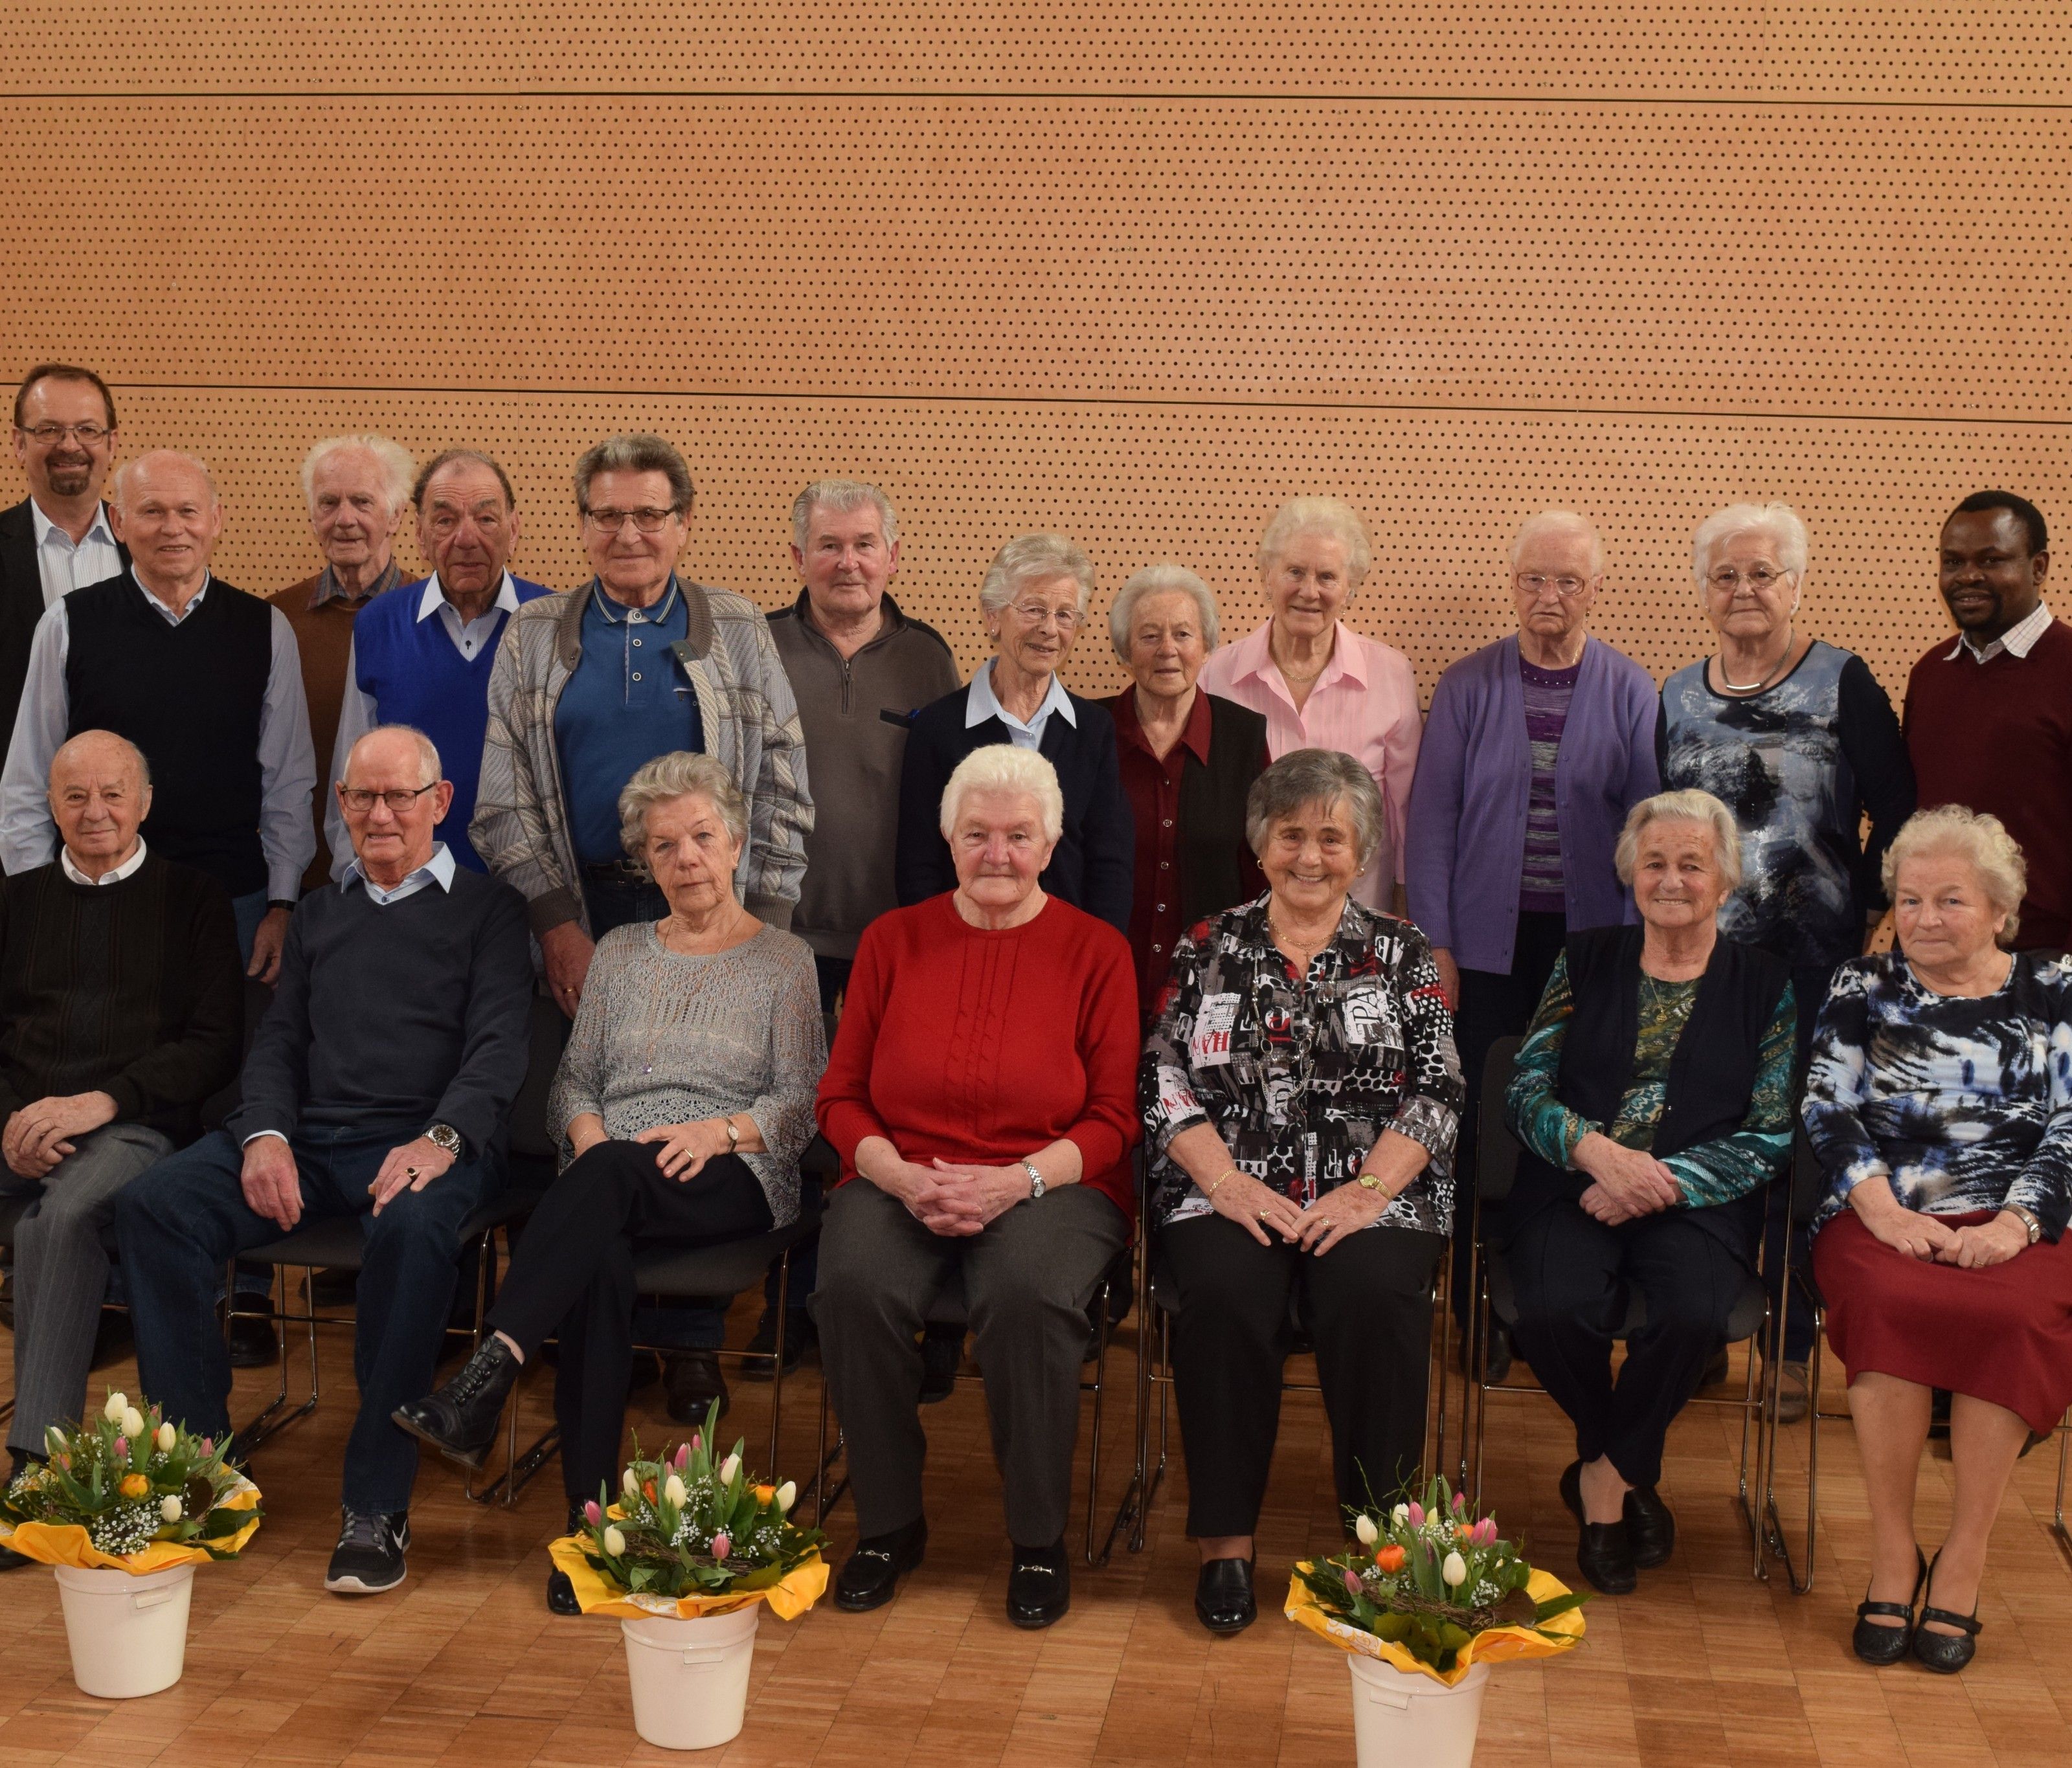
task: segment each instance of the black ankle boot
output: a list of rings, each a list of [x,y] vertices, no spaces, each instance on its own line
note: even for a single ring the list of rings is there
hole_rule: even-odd
[[[578,1615],[582,1612],[569,1577],[557,1565],[550,1570],[546,1582],[546,1604],[550,1612],[557,1615],[569,1616]],[[575,1535],[586,1527],[582,1503],[572,1500],[569,1503],[565,1534]]]
[[[398,1407],[391,1416],[397,1425],[468,1466],[479,1466],[493,1444],[504,1404],[523,1366],[499,1337],[488,1337],[450,1381],[424,1399]]]

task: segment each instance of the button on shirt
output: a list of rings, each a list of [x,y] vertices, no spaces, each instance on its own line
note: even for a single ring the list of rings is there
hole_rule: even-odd
[[[109,528],[105,504],[98,506],[86,535],[78,541],[47,517],[32,497],[30,503],[43,603],[46,609],[72,590],[119,575],[124,568],[117,544]]]
[[[146,845],[140,836],[130,857],[115,867],[95,878],[89,878],[75,864],[68,850],[60,845],[60,861],[64,876],[72,883],[89,887],[105,886],[122,882],[135,874],[143,863],[146,857]]]
[[[1138,963],[1140,1007],[1148,1012],[1166,979],[1174,946],[1183,929],[1178,857],[1180,792],[1186,754],[1207,765],[1211,738],[1210,705],[1207,693],[1198,690],[1179,739],[1162,759],[1155,754],[1135,712],[1135,689],[1127,688],[1110,705],[1116,729],[1118,763],[1122,784],[1131,804],[1135,821],[1135,884],[1128,937]]]
[[[1945,661],[1957,661],[1967,655],[1982,665],[2004,651],[2023,660],[2051,625],[2053,617],[2047,606],[2040,602],[2032,614],[1983,647],[1976,645],[1968,634],[1960,636],[1955,646],[1945,656]]]
[[[1054,713],[1062,715],[1067,722],[1076,728],[1076,717],[1069,695],[1054,672],[1043,701],[1026,723],[1005,710],[996,696],[990,680],[993,664],[990,661],[974,675],[968,689],[965,725],[967,729],[980,725],[990,717],[998,717],[1007,729],[1010,742],[1016,746],[1038,751],[1047,721]]]

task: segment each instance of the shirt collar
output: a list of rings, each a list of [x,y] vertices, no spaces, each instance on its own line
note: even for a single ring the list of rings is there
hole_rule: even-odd
[[[1178,742],[1202,765],[1207,765],[1209,755],[1211,722],[1207,691],[1198,688]],[[1120,740],[1149,754],[1152,753],[1138,717],[1135,688],[1125,687],[1110,704]]]
[[[349,861],[341,880],[341,888],[349,887],[356,881],[360,883],[372,899],[380,904],[433,882],[450,893],[457,865],[445,842],[437,842],[427,862],[409,874],[394,886],[384,889],[368,880],[357,856]]]
[[[1980,663],[1988,661],[2003,649],[2020,659],[2024,658],[2049,629],[2054,618],[2046,605],[2040,602],[2037,608],[2029,616],[1982,648],[1975,646],[1967,635],[1961,635],[1944,660],[1956,661],[1967,652]]]
[[[212,572],[208,576],[203,586],[177,615],[162,600],[144,586],[133,561],[127,573],[150,608],[170,624],[178,625],[202,605],[208,589],[213,583]]]
[[[621,626],[631,624],[631,616],[637,612],[643,623],[660,624],[672,615],[678,594],[678,581],[672,572],[664,594],[657,602],[639,610],[631,609],[613,599],[599,582],[594,584],[590,603],[606,623]]]
[[[431,617],[442,607],[450,606],[436,571],[426,579],[415,618],[418,623]],[[504,572],[500,589],[489,611],[516,612],[520,605],[513,579],[508,569]]]
[[[97,504],[96,514],[85,536],[74,545],[84,545],[97,541],[112,549],[117,545],[108,524],[105,504]],[[53,532],[64,532],[46,515],[32,496],[29,500],[35,545],[39,549],[43,546]]]
[[[1271,651],[1272,619],[1232,645],[1232,680],[1257,678],[1286,687]],[[1332,655],[1314,686],[1319,689],[1345,678],[1363,688],[1367,684],[1365,662],[1356,635],[1340,621],[1334,623]]]
[[[965,723],[967,729],[980,725],[990,717],[1032,731],[1054,711],[1062,713],[1067,722],[1076,728],[1076,716],[1069,696],[1054,672],[1045,698],[1026,722],[1009,714],[998,701],[991,685],[992,663],[990,660],[976,672],[968,689]]]
[[[105,886],[121,882],[134,875],[143,864],[146,853],[146,843],[139,836],[135,849],[129,858],[97,878],[89,878],[76,865],[68,851],[60,843],[60,860],[64,874],[73,883],[89,887]]]
[[[339,600],[362,603],[396,586],[401,580],[401,571],[392,556],[381,574],[364,590],[348,593],[339,584],[333,567],[327,564],[319,574],[315,589],[312,592],[307,606],[312,609]]]

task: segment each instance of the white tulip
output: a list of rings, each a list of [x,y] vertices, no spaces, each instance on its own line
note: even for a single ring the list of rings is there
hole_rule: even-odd
[[[787,1480],[779,1486],[775,1495],[775,1503],[780,1513],[787,1513],[796,1500],[796,1490],[795,1482]]]
[[[120,1421],[130,1407],[126,1395],[118,1391],[109,1393],[104,1410],[104,1417],[109,1421]]]
[[[686,1487],[680,1476],[672,1472],[665,1480],[663,1489],[663,1496],[666,1502],[674,1507],[680,1508],[684,1504],[687,1495]]]
[[[1379,1530],[1371,1518],[1363,1513],[1356,1517],[1355,1529],[1356,1536],[1363,1546],[1371,1548],[1379,1538]]]
[[[626,1549],[626,1542],[623,1532],[615,1525],[607,1524],[602,1532],[602,1544],[605,1553],[610,1557],[623,1557]]]
[[[134,1407],[125,1408],[121,1419],[121,1429],[124,1434],[134,1441],[142,1437],[146,1429],[146,1422],[142,1412]]]
[[[176,1496],[168,1495],[161,1503],[160,1511],[162,1519],[167,1524],[179,1521],[182,1513],[181,1500]]]
[[[171,1453],[177,1442],[177,1429],[170,1421],[162,1424],[156,1435],[156,1445],[162,1453]]]
[[[722,1464],[718,1470],[718,1478],[722,1486],[731,1486],[740,1472],[741,1461],[738,1454],[730,1454]]]
[[[64,1433],[56,1426],[47,1427],[46,1436],[47,1447],[54,1453],[64,1453],[69,1446]]]
[[[622,1490],[627,1498],[637,1498],[639,1495],[639,1484],[634,1470],[629,1466],[623,1473],[622,1481]]]
[[[1399,1503],[1394,1508],[1392,1515],[1393,1522],[1400,1525],[1407,1522],[1408,1515],[1408,1506],[1407,1503]]]
[[[1441,1566],[1441,1576],[1448,1587],[1457,1588],[1466,1581],[1467,1569],[1461,1554],[1456,1551],[1449,1552]]]

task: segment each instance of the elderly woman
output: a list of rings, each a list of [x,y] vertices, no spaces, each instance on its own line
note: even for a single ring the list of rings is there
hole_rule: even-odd
[[[2043,954],[2008,952],[2026,880],[2021,853],[1996,818],[1948,806],[1910,818],[1885,855],[1885,882],[1893,894],[1898,950],[1845,962],[1821,1011],[1802,1115],[1830,1188],[1815,1220],[1811,1268],[1826,1305],[1828,1338],[1847,1369],[1873,1529],[1872,1576],[1852,1643],[1865,1661],[1890,1664],[1909,1652],[1937,1671],[1959,1671],[1975,1652],[1977,1602],[1988,1538],[2012,1465],[2030,1437],[2053,1431],[2072,1401],[2072,1248],[2063,1237],[2072,1207],[2072,964]],[[1951,1391],[1950,1444],[1955,1477],[1949,1526],[1933,1566],[1925,1566],[1915,1540],[1915,1488],[1934,1388]]]
[[[999,549],[978,591],[982,616],[996,654],[967,686],[920,709],[913,717],[902,764],[894,886],[902,905],[915,905],[950,890],[957,880],[956,857],[936,826],[947,783],[960,761],[984,746],[1005,744],[1038,753],[1053,766],[1063,797],[1063,821],[1042,884],[1045,893],[1126,931],[1131,920],[1133,837],[1130,808],[1120,780],[1114,723],[1104,705],[1067,692],[1057,675],[1079,632],[1094,585],[1092,563],[1079,546],[1060,534],[1020,536]]]
[[[1507,1116],[1523,1148],[1508,1208],[1506,1257],[1516,1301],[1518,1347],[1575,1425],[1577,1459],[1561,1475],[1560,1493],[1581,1527],[1577,1563],[1591,1585],[1610,1594],[1632,1591],[1638,1569],[1662,1564],[1673,1552],[1675,1520],[1657,1490],[1667,1427],[1697,1388],[1756,1262],[1766,1187],[1789,1157],[1795,1010],[1789,969],[1775,955],[1723,936],[1719,913],[1741,878],[1737,825],[1725,807],[1708,794],[1688,790],[1657,795],[1634,807],[1617,846],[1618,874],[1631,887],[1641,923],[1572,934],[1554,968],[1507,1094]],[[1614,1380],[1613,1340],[1637,1291],[1646,1315]]]
[[[1133,812],[1136,835],[1134,895],[1128,932],[1137,967],[1141,1012],[1149,1020],[1182,930],[1258,893],[1262,883],[1244,834],[1245,806],[1251,786],[1268,763],[1265,721],[1258,713],[1198,689],[1198,676],[1219,633],[1216,606],[1208,586],[1196,573],[1164,563],[1137,572],[1122,586],[1109,612],[1111,642],[1134,680],[1107,705],[1115,722],[1122,784]]]
[[[1188,1528],[1202,1553],[1195,1611],[1211,1631],[1235,1632],[1253,1620],[1252,1541],[1276,1437],[1293,1300],[1309,1326],[1332,1431],[1337,1493],[1342,1505],[1388,1495],[1416,1472],[1424,1438],[1433,1272],[1448,1231],[1453,1196],[1449,1163],[1462,1093],[1449,1017],[1427,942],[1412,925],[1367,910],[1349,894],[1383,838],[1385,809],[1367,768],[1343,753],[1302,748],[1282,757],[1263,772],[1248,798],[1247,831],[1268,888],[1257,898],[1194,927],[1181,940],[1157,1021],[1145,1046],[1138,1090],[1153,1162],[1150,1190],[1161,1268],[1177,1288],[1174,1371],[1190,1486]]]
[[[1346,752],[1366,765],[1381,796],[1385,812],[1367,871],[1355,882],[1354,898],[1371,910],[1402,911],[1406,822],[1420,741],[1419,694],[1412,667],[1403,654],[1344,625],[1338,616],[1368,571],[1372,552],[1364,528],[1353,509],[1337,500],[1302,496],[1281,507],[1260,541],[1258,563],[1272,615],[1251,635],[1214,652],[1202,671],[1201,686],[1264,715],[1273,757],[1309,746]]]
[[[798,1211],[798,1159],[813,1135],[812,1097],[825,1058],[812,951],[743,908],[734,885],[750,831],[749,807],[727,768],[712,756],[672,752],[643,765],[619,796],[623,844],[664,899],[662,917],[613,929],[599,943],[574,1029],[549,1098],[549,1125],[564,1145],[563,1170],[532,1215],[487,1320],[492,1333],[450,1383],[393,1415],[401,1426],[471,1466],[490,1448],[502,1405],[523,1364],[550,1334],[560,1340],[555,1404],[571,1528],[583,1503],[616,1476],[631,1361],[635,1250],[651,1242],[705,1244],[754,1236],[793,1221]],[[549,1605],[558,1613],[577,1612],[565,1577],[549,1579]]]
[[[954,768],[942,796],[939,828],[955,861],[956,889],[880,917],[863,932],[817,1109],[842,1168],[820,1241],[819,1285],[812,1300],[829,1392],[845,1429],[860,1540],[835,1581],[837,1605],[858,1612],[890,1601],[899,1575],[920,1562],[927,1537],[920,1480],[926,1445],[916,1408],[923,1365],[915,1337],[935,1298],[958,1279],[976,1342],[1013,1554],[1005,1608],[1018,1626],[1048,1626],[1070,1603],[1065,1536],[1087,1305],[1130,1231],[1137,1026],[1129,952],[1119,932],[1046,890],[1067,813],[1054,770],[1044,757],[1011,744],[978,748]]]

